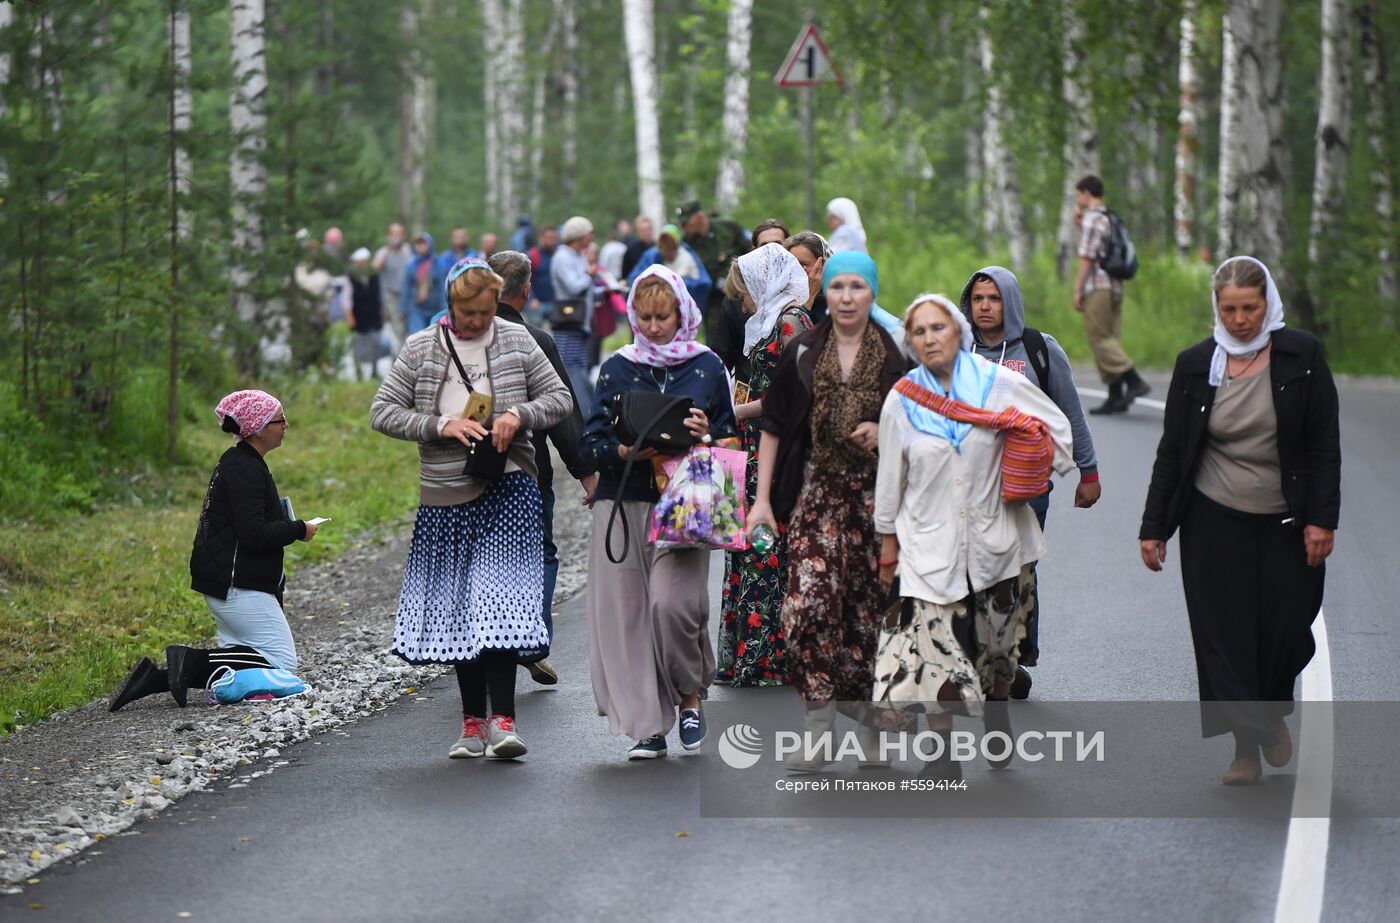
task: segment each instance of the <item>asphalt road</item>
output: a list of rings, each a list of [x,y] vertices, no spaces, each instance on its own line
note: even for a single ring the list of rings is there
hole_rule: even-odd
[[[581,597],[556,616],[559,687],[544,690],[521,675],[518,723],[532,750],[519,765],[446,759],[461,724],[455,685],[442,681],[346,732],[301,744],[283,754],[292,764],[234,789],[229,782],[189,798],[77,863],[57,864],[21,896],[0,899],[0,917],[65,920],[231,920],[532,919],[545,920],[700,920],[957,919],[1272,920],[1289,824],[1281,820],[727,820],[700,817],[697,780],[707,757],[686,755],[638,765],[622,761],[627,742],[610,736],[593,709]],[[1161,415],[1141,406],[1126,416],[1093,422],[1103,470],[1104,498],[1093,511],[1072,510],[1072,480],[1054,492],[1047,536],[1051,551],[1041,569],[1044,612],[1037,698],[1193,700],[1194,670],[1173,542],[1166,574],[1151,574],[1139,563],[1135,535]],[[1400,387],[1384,383],[1343,383],[1343,515],[1324,602],[1337,700],[1393,700],[1393,651],[1400,641],[1386,587],[1393,571],[1386,552],[1400,543]],[[1395,857],[1400,820],[1333,821],[1324,920],[1391,919],[1400,897]],[[1200,768],[1201,786],[1213,791],[1231,753],[1222,740],[1218,760]],[[714,699],[793,695],[789,690],[721,690]]]

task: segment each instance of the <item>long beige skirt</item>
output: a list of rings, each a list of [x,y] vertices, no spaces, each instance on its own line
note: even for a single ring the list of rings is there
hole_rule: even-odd
[[[631,536],[628,554],[621,564],[612,564],[605,551],[605,538],[612,501],[601,501],[594,506],[586,597],[592,682],[599,713],[608,717],[611,733],[637,739],[670,732],[682,694],[699,692],[704,698],[717,666],[708,630],[709,604],[708,580],[710,553],[709,549],[656,549],[645,541],[652,504],[640,501],[623,501],[618,518],[626,517]],[[621,525],[614,528],[614,549],[621,549]]]

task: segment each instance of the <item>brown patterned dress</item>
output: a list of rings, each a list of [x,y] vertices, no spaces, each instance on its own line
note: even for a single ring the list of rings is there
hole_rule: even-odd
[[[866,702],[871,698],[875,654],[884,597],[878,578],[880,542],[873,519],[877,457],[848,438],[860,422],[878,422],[884,395],[880,373],[887,353],[874,323],[868,325],[848,380],[842,381],[836,343],[830,340],[815,364],[811,413],[812,447],[801,492],[788,527],[789,555],[788,591],[782,606],[789,672],[804,701]]]

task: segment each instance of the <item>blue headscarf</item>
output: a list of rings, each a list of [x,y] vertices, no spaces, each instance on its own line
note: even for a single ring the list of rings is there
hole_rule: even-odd
[[[479,257],[467,257],[457,261],[449,270],[444,281],[444,299],[450,306],[450,293],[452,285],[462,274],[471,269],[476,268],[492,271],[488,263]]]
[[[907,316],[923,303],[933,303],[948,314],[950,321],[960,328],[960,349],[956,358],[949,389],[945,391],[936,375],[919,363],[906,375],[911,381],[941,396],[948,397],[979,408],[984,407],[996,376],[997,365],[971,352],[972,340],[971,327],[965,316],[947,299],[941,296],[924,294],[918,297],[905,311]],[[974,425],[952,420],[902,395],[903,408],[912,425],[920,432],[945,439],[957,450]]]
[[[861,276],[869,285],[873,297],[878,295],[878,272],[875,262],[865,253],[853,250],[846,250],[832,255],[826,263],[823,275],[823,293],[824,297],[832,279],[841,274],[853,273]],[[876,304],[872,302],[869,317],[898,341],[901,335],[900,320]]]

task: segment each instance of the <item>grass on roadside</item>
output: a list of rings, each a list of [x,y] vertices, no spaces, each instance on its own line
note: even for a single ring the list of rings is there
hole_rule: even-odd
[[[188,558],[200,506],[214,462],[230,442],[209,417],[205,428],[186,425],[185,456],[200,461],[141,477],[124,499],[88,513],[62,512],[0,523],[0,734],[107,693],[139,655],[160,655],[165,645],[211,637],[214,627],[203,598],[189,589]],[[285,387],[267,386],[283,399],[291,425],[284,446],[267,457],[281,494],[291,497],[299,517],[332,516],[313,542],[290,545],[286,558],[289,576],[299,566],[340,554],[357,533],[410,516],[417,503],[417,456],[412,444],[378,435],[368,428],[368,407],[375,387],[371,383],[310,382]]]

